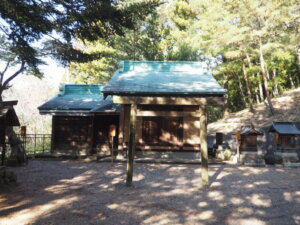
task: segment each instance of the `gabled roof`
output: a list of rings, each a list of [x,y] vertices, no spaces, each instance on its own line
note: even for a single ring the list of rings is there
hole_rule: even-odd
[[[295,125],[294,123],[290,122],[273,122],[271,127],[269,128],[269,132],[275,132],[281,134],[299,135],[300,135],[300,131],[298,129]]]
[[[258,135],[263,135],[263,133],[257,130],[253,127],[249,126],[250,127],[242,127],[240,131],[241,133],[241,135],[247,135],[251,134]]]
[[[83,114],[98,113],[119,112],[119,107],[112,103],[112,98],[108,97],[104,101],[102,91],[103,85],[85,85],[67,84],[61,86],[58,95],[55,96],[42,105],[38,107],[41,114]]]
[[[215,79],[207,70],[203,63],[199,62],[166,62],[134,61],[124,61],[108,83],[103,89],[103,93],[106,95],[125,95],[148,96],[204,96],[208,95],[223,96],[226,92],[218,83]]]

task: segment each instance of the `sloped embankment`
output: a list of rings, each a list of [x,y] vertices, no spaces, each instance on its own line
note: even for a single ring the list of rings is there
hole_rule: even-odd
[[[262,103],[255,106],[255,111],[256,112],[252,113],[247,109],[234,113],[230,114],[227,118],[224,118],[208,125],[208,131],[209,135],[213,135],[217,132],[228,133],[234,132],[242,126],[253,124],[256,128],[260,128],[267,127],[271,125],[273,121],[284,122],[300,122],[300,88],[298,88],[293,90],[286,92],[279,97],[271,99],[275,110],[275,114],[276,115],[272,116],[266,104]]]

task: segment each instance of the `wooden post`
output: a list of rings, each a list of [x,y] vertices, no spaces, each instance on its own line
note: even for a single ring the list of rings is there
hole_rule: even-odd
[[[116,130],[117,128],[115,124],[111,124],[109,127],[109,136],[111,140],[110,139],[111,143],[111,156],[112,162],[113,164],[114,154],[114,138],[116,135]]]
[[[53,155],[54,152],[55,146],[56,137],[55,139],[56,131],[55,133],[56,127],[56,117],[54,116],[52,116],[52,122],[51,137],[51,142],[50,151]],[[25,138],[25,149],[26,147],[26,136]]]
[[[201,154],[201,162],[202,168],[201,172],[202,180],[202,185],[204,188],[208,188],[209,184],[208,167],[208,153],[207,134],[207,114],[206,101],[204,101],[202,106],[201,104],[199,108],[200,116],[200,134]]]
[[[3,166],[5,161],[6,149],[5,137],[6,138],[5,132],[6,128],[5,119],[6,119],[4,116],[3,120],[0,121],[1,125],[0,130],[1,128],[0,133],[0,146],[2,146],[2,150],[1,165]]]
[[[118,144],[117,149],[118,147],[118,152],[117,157],[119,157],[123,158],[124,154],[123,149],[124,151],[123,147],[124,143],[124,115],[125,111],[124,113],[125,108],[124,105],[121,105],[119,120],[119,131],[118,140]]]
[[[6,149],[5,136],[5,125],[4,125],[0,133],[1,137],[0,138],[1,139],[0,143],[1,141],[0,145],[2,145],[2,152],[1,165],[3,166],[5,162]]]
[[[241,138],[241,134],[240,130],[237,130],[236,133],[237,147],[237,158],[238,156],[237,160],[237,164],[240,164],[240,152]]]
[[[135,142],[136,124],[137,105],[134,102],[132,105],[131,103],[130,116],[129,137],[129,141],[127,157],[127,174],[126,185],[131,187],[133,175],[133,169],[134,153],[136,144]]]
[[[90,154],[94,154],[97,152],[94,149],[95,145],[94,147],[94,143],[95,137],[94,138],[95,132],[95,123],[96,119],[94,118],[97,116],[93,115],[92,117],[92,121],[91,130],[89,133],[90,143]]]

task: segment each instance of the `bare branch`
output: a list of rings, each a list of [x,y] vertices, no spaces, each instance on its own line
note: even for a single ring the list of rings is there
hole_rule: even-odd
[[[6,72],[9,66],[11,61],[9,61],[6,63],[5,70],[4,68],[3,72],[0,73],[0,77],[1,75],[0,80],[0,85],[2,85],[3,80],[5,72]]]
[[[2,87],[5,88],[11,80],[12,80],[22,72],[23,72],[23,71],[25,68],[25,63],[26,62],[22,61],[20,69],[17,71],[11,76],[7,79],[6,80],[3,84]]]
[[[2,76],[0,77],[2,78],[0,82],[0,84],[2,84],[3,78],[4,75],[9,67],[9,66],[12,61],[13,60],[9,60],[9,62],[8,60],[4,69],[1,73]]]

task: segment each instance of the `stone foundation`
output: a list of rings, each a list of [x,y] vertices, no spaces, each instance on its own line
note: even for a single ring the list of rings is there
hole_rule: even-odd
[[[162,152],[156,151],[137,151],[136,150],[135,155],[137,158],[146,158],[159,159],[178,160],[200,160],[201,158],[201,152],[199,151],[191,152],[177,151],[179,152],[173,151],[160,151]]]
[[[239,163],[243,165],[263,166],[265,166],[265,161],[263,155],[258,153],[259,152],[248,152],[244,151],[240,153]]]
[[[279,152],[275,152],[274,155],[275,159],[275,163],[280,163],[278,164],[285,163],[294,163],[299,161],[299,159],[297,153],[287,153]]]
[[[0,166],[0,186],[11,183],[16,182],[17,179],[15,174],[12,172],[11,171],[7,171],[5,167],[4,166]]]

